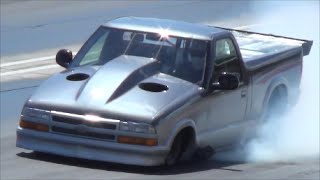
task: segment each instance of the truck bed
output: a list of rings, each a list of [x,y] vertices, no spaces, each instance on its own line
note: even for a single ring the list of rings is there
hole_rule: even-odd
[[[255,69],[258,65],[262,66],[273,62],[274,61],[270,59],[278,60],[278,58],[269,58],[274,57],[283,54],[280,58],[285,58],[285,56],[290,54],[301,50],[300,47],[302,47],[304,56],[308,55],[310,51],[313,42],[308,40],[298,39],[281,36],[270,34],[266,34],[247,31],[225,28],[221,28],[232,32],[237,41],[244,61],[249,67],[249,69]]]

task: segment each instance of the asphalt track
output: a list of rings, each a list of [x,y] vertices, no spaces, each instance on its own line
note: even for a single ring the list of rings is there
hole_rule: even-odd
[[[304,3],[286,1],[282,2],[256,1],[166,1],[69,1],[65,2],[59,1],[17,1],[11,0],[5,1],[1,0],[1,88],[1,114],[0,118],[1,124],[1,179],[319,179],[319,158],[300,159],[295,161],[257,162],[246,162],[241,160],[214,158],[205,162],[192,162],[185,164],[180,164],[172,168],[156,167],[149,168],[70,158],[52,155],[36,155],[31,151],[15,148],[15,131],[19,118],[19,114],[24,102],[41,82],[52,74],[63,69],[54,64],[53,57],[59,48],[69,48],[76,52],[79,47],[98,26],[110,19],[122,16],[140,16],[165,18],[210,24],[229,27],[234,27],[264,31],[284,35],[309,39],[319,40],[319,2],[311,1]],[[309,13],[315,23],[302,22],[294,18],[298,12]],[[281,13],[279,17],[271,20],[266,17],[273,13],[270,9],[279,11],[279,6],[285,6],[290,11]],[[313,48],[319,48],[319,41],[317,41]],[[304,27],[290,29],[282,27]],[[306,33],[311,30],[318,34]],[[305,11],[310,7],[314,11]]]

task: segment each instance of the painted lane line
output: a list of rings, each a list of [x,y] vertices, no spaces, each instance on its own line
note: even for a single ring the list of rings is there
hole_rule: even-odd
[[[31,63],[39,61],[42,61],[51,60],[55,58],[55,56],[46,56],[48,57],[32,58],[34,59],[21,60],[13,62],[8,63],[4,63],[0,65],[0,67],[4,67],[16,65]]]
[[[235,27],[232,29],[241,30],[245,30],[253,27],[265,25],[263,24],[254,24],[250,25],[246,25]]]
[[[1,73],[0,76],[5,76],[19,74],[30,72],[33,72],[34,71],[47,69],[60,67],[59,65],[55,64],[51,65],[49,65],[37,67],[24,69],[12,71]]]
[[[24,60],[20,60],[12,62],[0,64],[0,67],[4,67],[18,65],[30,63],[41,61],[46,61],[55,59],[55,55],[53,56],[49,56],[37,58],[35,58]],[[74,55],[78,54],[76,53],[78,52],[74,52]]]

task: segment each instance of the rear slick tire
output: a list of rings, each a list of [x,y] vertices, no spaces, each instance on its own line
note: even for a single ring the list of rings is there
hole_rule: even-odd
[[[279,118],[285,115],[285,114],[288,109],[288,99],[286,89],[283,87],[278,87],[272,94],[269,100],[266,115],[264,121],[266,121],[270,120],[271,117]]]

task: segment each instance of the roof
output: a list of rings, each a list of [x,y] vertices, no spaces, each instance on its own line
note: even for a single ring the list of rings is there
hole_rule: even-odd
[[[162,30],[165,30],[166,33],[173,36],[205,40],[212,40],[212,35],[222,32],[227,32],[226,30],[199,24],[195,24],[181,21],[162,19],[153,18],[131,17],[122,17],[110,21],[103,25],[107,27],[123,29],[130,30],[142,31],[158,33]]]

